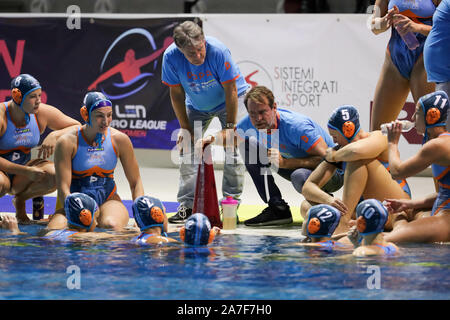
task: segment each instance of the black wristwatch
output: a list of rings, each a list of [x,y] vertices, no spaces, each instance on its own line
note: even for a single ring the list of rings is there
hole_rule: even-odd
[[[236,125],[234,124],[236,123],[226,123],[225,125],[225,129],[234,129]]]

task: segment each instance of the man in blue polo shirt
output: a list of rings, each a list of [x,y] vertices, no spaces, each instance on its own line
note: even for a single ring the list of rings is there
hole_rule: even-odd
[[[239,145],[241,154],[244,158],[246,168],[250,175],[261,198],[268,206],[257,216],[244,222],[248,226],[257,226],[280,225],[292,223],[292,216],[289,205],[284,201],[271,173],[271,169],[276,170],[279,175],[291,181],[297,192],[302,193],[303,185],[311,173],[324,158],[327,148],[334,146],[334,142],[328,133],[308,116],[277,107],[273,93],[267,88],[263,86],[255,86],[247,93],[244,101],[248,114],[236,125],[234,144]],[[321,189],[330,194],[343,186],[343,170],[336,170],[335,174]],[[215,135],[207,137],[203,140],[204,144],[212,143],[221,144],[231,143],[221,131]]]
[[[238,119],[239,110],[246,111],[243,102],[243,98],[249,86],[245,81],[239,69],[232,59],[229,49],[218,40],[212,37],[205,37],[200,26],[191,21],[185,21],[175,28],[173,33],[174,43],[166,49],[163,56],[162,75],[162,82],[169,86],[172,105],[181,128],[177,143],[179,147],[181,159],[180,168],[180,180],[177,199],[180,204],[176,215],[168,219],[172,223],[183,223],[192,213],[198,164],[194,160],[194,139],[200,139],[214,117],[218,117],[223,131],[233,130]],[[222,186],[223,197],[230,196],[238,200],[242,192],[244,177],[244,166],[237,150],[230,152],[225,152],[224,172]]]

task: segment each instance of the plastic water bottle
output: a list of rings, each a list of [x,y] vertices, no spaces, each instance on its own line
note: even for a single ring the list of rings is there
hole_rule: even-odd
[[[221,202],[223,213],[223,229],[226,230],[236,229],[237,207],[239,203],[239,202],[232,197],[227,195],[226,199]]]
[[[407,132],[411,130],[411,129],[415,127],[415,123],[407,120],[401,120],[400,122],[402,125],[402,132]],[[392,125],[392,123],[385,123],[380,126],[381,127],[381,131],[383,135],[387,135],[387,131],[389,127],[390,129]]]
[[[36,197],[32,199],[33,205],[33,220],[39,220],[43,219],[44,215],[44,199],[41,195],[41,197]]]
[[[419,46],[419,42],[417,39],[417,38],[413,32],[408,32],[403,34],[400,32],[399,31],[397,27],[395,27],[402,39],[410,50],[414,50],[415,49]]]

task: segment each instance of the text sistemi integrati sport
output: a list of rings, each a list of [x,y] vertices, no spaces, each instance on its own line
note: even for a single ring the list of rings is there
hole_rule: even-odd
[[[189,315],[189,316],[193,315],[202,316],[205,318],[207,318],[212,315],[216,316],[219,315],[223,316],[244,315],[263,315],[267,316],[271,314],[272,310],[271,305],[242,304],[223,304],[219,307],[215,306],[214,307],[208,306],[192,306],[185,304],[182,306],[177,306],[177,315]]]
[[[282,94],[279,98],[282,105],[289,106],[314,107],[320,106],[320,99],[323,94],[336,94],[338,91],[338,82],[335,80],[316,80],[314,72],[314,68],[292,67],[274,67],[274,78],[280,81]]]

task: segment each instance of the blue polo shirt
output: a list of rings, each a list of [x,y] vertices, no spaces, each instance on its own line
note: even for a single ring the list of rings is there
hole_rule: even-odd
[[[196,66],[190,63],[174,43],[167,48],[163,55],[162,74],[162,82],[169,86],[182,86],[186,94],[186,98],[185,102],[187,106],[196,110],[208,112],[218,110],[225,107],[225,93],[222,84],[235,80],[238,94],[238,96],[246,92],[249,86],[245,81],[238,67],[232,59],[230,51],[225,45],[218,40],[212,37],[205,37],[206,41],[206,55],[204,63],[200,66]]]
[[[286,109],[277,108],[277,131],[272,130],[268,133],[264,130],[257,130],[252,124],[248,115],[243,118],[237,125],[236,129],[236,133],[243,139],[251,137],[255,137],[259,143],[270,148],[275,148],[279,149],[281,155],[285,158],[304,158],[310,156],[309,152],[314,147],[323,139],[329,147],[333,147],[334,143],[330,135],[319,125],[309,117]]]

